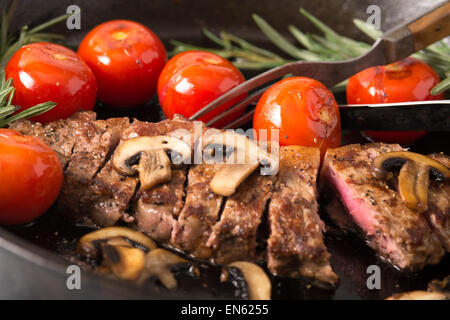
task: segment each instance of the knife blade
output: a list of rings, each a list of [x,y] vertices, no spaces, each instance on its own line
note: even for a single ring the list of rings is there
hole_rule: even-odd
[[[340,105],[342,128],[348,130],[395,131],[424,130],[432,132],[441,132],[450,131],[450,100],[433,100],[431,101],[421,101],[396,103],[372,104]]]

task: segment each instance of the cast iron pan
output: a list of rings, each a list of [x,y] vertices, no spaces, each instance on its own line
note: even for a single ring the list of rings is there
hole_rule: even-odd
[[[69,5],[76,4],[82,9],[81,20],[81,30],[69,30],[62,24],[52,30],[66,35],[68,44],[76,47],[82,38],[92,27],[106,20],[122,18],[135,20],[148,26],[159,36],[170,51],[169,38],[204,45],[213,45],[201,36],[201,27],[206,26],[215,32],[226,30],[272,50],[277,50],[264,37],[251,20],[251,13],[259,13],[280,31],[285,31],[288,24],[294,24],[306,31],[317,32],[298,12],[298,8],[303,7],[338,31],[348,36],[362,40],[369,40],[356,30],[351,23],[352,18],[367,19],[366,8],[374,3],[380,6],[382,14],[382,27],[386,30],[413,16],[421,13],[443,0],[414,1],[364,0],[318,0],[314,1],[286,0],[273,1],[253,0],[248,1],[172,0],[147,1],[141,0],[120,1],[116,0],[49,0],[44,2],[28,0],[21,0],[12,26],[17,30],[24,24],[35,25],[64,13]],[[0,228],[0,299],[7,299],[164,299],[230,299],[243,297],[229,284],[220,284],[218,279],[220,272],[219,268],[200,265],[201,278],[194,278],[185,272],[178,272],[179,288],[172,291],[166,290],[157,283],[151,283],[142,287],[96,275],[88,271],[82,271],[81,290],[68,290],[66,285],[67,277],[66,268],[76,262],[73,252],[77,240],[90,229],[70,225],[58,217],[58,212],[52,209],[30,225],[10,228]],[[450,256],[446,256],[438,266],[429,266],[419,273],[408,273],[400,272],[380,261],[362,240],[352,235],[342,235],[331,227],[326,236],[326,243],[331,254],[331,262],[340,279],[340,285],[334,290],[321,289],[310,285],[307,281],[278,278],[273,278],[273,290],[272,295],[274,299],[383,299],[396,292],[425,289],[430,280],[446,276],[450,267]],[[155,99],[141,108],[127,113],[107,109],[99,104],[96,108],[99,118],[125,115],[148,121],[160,121],[163,117]],[[433,133],[426,136],[411,147],[420,153],[441,152],[450,153],[448,133]],[[378,264],[381,269],[381,290],[369,290],[366,285],[368,265]],[[347,132],[344,139],[344,143],[365,142],[358,132]],[[8,1],[2,1],[0,8],[6,7]],[[255,74],[249,73],[245,77],[250,77]]]

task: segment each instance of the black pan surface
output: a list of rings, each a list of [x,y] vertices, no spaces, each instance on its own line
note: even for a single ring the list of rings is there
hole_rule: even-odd
[[[306,31],[317,31],[297,13],[298,8],[303,7],[343,34],[367,41],[351,24],[353,18],[367,18],[366,10],[369,5],[376,3],[382,9],[382,29],[388,29],[420,13],[442,1],[435,0],[423,1],[324,0],[308,1],[293,0],[270,1],[254,0],[246,1],[170,0],[149,1],[131,0],[126,2],[115,0],[80,1],[66,0],[37,1],[21,0],[13,24],[16,29],[25,24],[34,25],[64,13],[69,5],[78,4],[82,10],[81,30],[68,30],[63,24],[51,30],[67,35],[67,43],[76,47],[83,35],[96,25],[106,20],[124,18],[138,21],[146,25],[159,35],[169,51],[168,39],[172,39],[212,46],[201,35],[201,27],[206,26],[215,32],[227,30],[253,42],[275,50],[263,37],[251,20],[251,13],[259,13],[280,31],[286,30],[287,24],[294,24]],[[73,254],[77,239],[91,229],[72,225],[59,218],[58,212],[53,209],[28,226],[0,228],[0,298],[83,299],[224,299],[242,298],[230,284],[219,284],[220,268],[200,264],[201,276],[197,279],[184,272],[178,273],[179,288],[170,292],[156,283],[151,283],[142,287],[98,276],[88,271],[82,272],[82,290],[68,290],[66,284],[67,278],[66,267],[77,262]],[[448,275],[450,268],[450,258],[448,254],[438,266],[429,266],[419,273],[400,272],[377,258],[373,250],[367,247],[362,240],[351,234],[343,235],[330,226],[325,239],[331,255],[331,262],[340,279],[339,287],[332,290],[318,288],[305,281],[280,278],[273,278],[273,299],[383,299],[396,292],[425,289],[429,281]],[[119,116],[128,116],[147,121],[160,121],[163,117],[155,98],[145,106],[125,113],[98,105],[95,110],[100,118]],[[423,153],[440,152],[450,153],[449,134],[436,132],[427,135],[412,146],[412,150]],[[378,265],[381,269],[381,289],[369,290],[366,284],[368,276],[367,267],[371,265]],[[364,138],[357,132],[345,132],[344,143],[365,142]],[[0,8],[5,7],[8,2],[1,2]],[[251,77],[255,73],[247,73],[246,78]],[[342,96],[336,98],[344,103]]]

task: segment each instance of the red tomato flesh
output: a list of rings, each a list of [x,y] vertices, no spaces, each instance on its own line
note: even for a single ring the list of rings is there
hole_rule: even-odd
[[[154,96],[159,75],[165,64],[167,59],[165,48],[159,38],[148,28],[136,22],[125,20],[113,20],[99,25],[89,32],[82,41],[78,50],[78,54],[89,66],[96,76],[98,84],[98,99],[107,105],[115,107],[135,107],[143,104]]]
[[[15,131],[7,129],[0,129],[0,224],[11,225],[15,225],[28,223],[42,214],[51,206],[56,199],[60,190],[63,179],[63,174],[61,166],[55,153],[47,146],[37,138],[29,136],[24,136]]]
[[[340,117],[338,106],[332,93],[321,83],[313,79],[302,77],[292,77],[279,81],[267,90],[258,102],[255,111],[253,122],[253,126],[259,138],[261,134],[259,130],[264,129],[268,131],[267,134],[270,140],[274,138],[270,136],[270,129],[279,129],[279,141],[280,145],[298,145],[316,147],[320,148],[322,156],[328,148],[338,147],[341,142],[341,130]]]
[[[60,119],[67,118],[81,109],[92,110],[96,102],[97,86],[94,75],[87,65],[72,50],[56,44],[46,43],[34,43],[22,47],[12,57],[8,63],[5,70],[6,79],[12,78],[15,91],[13,103],[25,109],[44,102],[51,101],[57,103],[56,107],[45,113],[31,119],[44,123]]]
[[[215,54],[201,51],[188,51],[177,55],[170,59],[161,74],[158,83],[158,95],[161,106],[166,117],[171,118],[176,114],[180,114],[186,117],[190,117],[203,107],[210,103],[218,97],[241,83],[245,80],[240,71],[227,60]],[[246,93],[236,98],[205,115],[200,118],[201,121],[207,122],[227,109],[246,96]],[[245,110],[241,110],[231,114],[213,126],[220,127],[239,117]]]
[[[428,65],[424,62],[414,58],[407,58],[403,60],[386,66],[378,66],[367,69],[355,75],[349,79],[347,87],[347,103],[352,104],[392,103],[413,101],[434,100],[444,99],[444,95],[440,94],[434,96],[430,94],[431,89],[439,82],[439,78],[435,71]],[[426,134],[426,131],[366,131],[365,134],[374,140],[392,143],[410,143]]]

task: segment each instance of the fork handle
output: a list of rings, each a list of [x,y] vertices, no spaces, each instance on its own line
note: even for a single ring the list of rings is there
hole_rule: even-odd
[[[422,16],[399,27],[385,34],[382,38],[384,40],[386,52],[386,57],[389,63],[400,60],[450,35],[450,2],[446,1],[445,3],[439,5]]]

